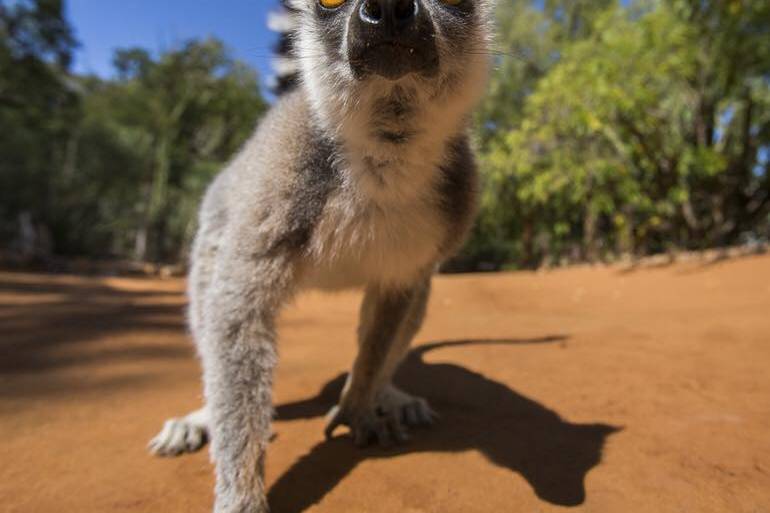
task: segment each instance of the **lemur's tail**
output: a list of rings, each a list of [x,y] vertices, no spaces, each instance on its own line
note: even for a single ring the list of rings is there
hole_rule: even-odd
[[[298,66],[294,52],[294,42],[297,25],[296,19],[297,11],[289,5],[289,0],[282,0],[283,8],[279,11],[270,14],[268,20],[268,27],[279,34],[279,39],[275,47],[276,56],[273,61],[273,67],[275,72],[270,85],[276,95],[284,94],[294,88],[297,84],[299,76],[298,71]]]

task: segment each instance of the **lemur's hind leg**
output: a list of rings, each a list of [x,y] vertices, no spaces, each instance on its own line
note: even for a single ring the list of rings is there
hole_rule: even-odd
[[[362,306],[359,333],[359,352],[345,387],[339,404],[329,412],[326,434],[329,438],[339,425],[350,426],[356,445],[363,446],[375,439],[382,445],[406,441],[408,437],[407,427],[431,424],[436,416],[424,399],[413,397],[398,389],[391,382],[394,374],[407,352],[411,342],[423,321],[430,289],[430,277],[411,287],[404,290],[390,290],[375,286],[368,287]]]

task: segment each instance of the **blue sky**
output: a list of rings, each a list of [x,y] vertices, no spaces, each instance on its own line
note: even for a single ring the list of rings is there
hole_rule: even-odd
[[[68,18],[74,27],[81,46],[77,53],[75,71],[94,73],[106,77],[110,76],[112,55],[115,48],[138,46],[154,51],[172,48],[187,39],[215,36],[224,41],[236,58],[247,62],[259,70],[263,82],[271,74],[270,65],[271,47],[276,37],[266,27],[267,13],[277,8],[279,0],[67,0]]]

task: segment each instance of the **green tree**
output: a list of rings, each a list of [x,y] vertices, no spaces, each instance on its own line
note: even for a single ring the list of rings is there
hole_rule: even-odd
[[[770,187],[767,158],[763,158],[770,144],[770,3],[759,0],[700,1],[690,0],[670,0],[671,9],[691,29],[696,69],[687,82],[692,91],[692,111],[689,135],[691,145],[706,153],[715,153],[721,160],[720,171],[699,181],[697,174],[690,183],[693,194],[694,213],[688,224],[692,233],[703,238],[706,245],[731,243],[743,232],[756,230],[757,223],[767,219],[770,208]]]
[[[539,77],[531,93],[521,101],[516,91],[509,103],[523,105],[512,127],[501,130],[483,146],[485,186],[482,219],[475,248],[493,239],[509,258],[523,265],[536,265],[546,259],[595,259],[606,253],[632,252],[642,254],[677,247],[695,248],[738,241],[743,233],[761,231],[768,209],[767,135],[770,28],[767,2],[671,2],[638,2],[627,7],[616,5],[590,12],[589,22],[564,22],[560,27],[581,27],[574,30],[559,29],[554,41],[565,41],[553,65]],[[575,17],[546,3],[546,10],[565,20]],[[492,102],[505,102],[503,93],[493,98]]]
[[[0,2],[0,153],[0,238],[6,247],[14,242],[25,253],[46,253],[50,248],[50,220],[55,218],[59,178],[71,161],[72,128],[78,116],[78,99],[75,86],[69,78],[68,70],[76,43],[63,14],[61,0],[28,1]]]
[[[173,260],[178,258],[191,234],[197,202],[206,184],[238,148],[253,129],[256,119],[265,110],[266,105],[260,93],[256,74],[244,65],[231,59],[222,44],[215,39],[199,42],[193,41],[156,59],[142,49],[121,50],[116,53],[115,63],[119,78],[103,92],[112,99],[114,120],[129,139],[140,145],[142,158],[147,164],[147,172],[134,186],[141,195],[136,205],[138,218],[134,232],[134,255],[139,259]]]
[[[156,57],[141,48],[115,52],[115,79],[73,76],[68,70],[75,43],[59,1],[38,0],[4,3],[0,12],[0,187],[0,247],[63,255],[116,256],[172,262],[183,257],[194,228],[196,207],[207,183],[247,138],[266,106],[254,71],[232,58],[219,40],[192,41]]]
[[[566,47],[591,35],[595,18],[600,15],[613,0],[550,0],[544,3],[527,0],[513,0],[498,4],[498,35],[494,51],[495,69],[490,81],[488,93],[477,112],[476,123],[477,146],[485,157],[498,151],[509,133],[520,127],[525,117],[525,105],[541,81],[562,58]],[[451,266],[462,269],[475,268],[481,262],[483,268],[496,268],[503,263],[528,266],[535,264],[537,259],[525,249],[534,246],[536,237],[534,212],[519,202],[499,199],[513,197],[518,184],[509,174],[503,181],[485,159],[482,167],[483,191],[481,216],[464,252]]]

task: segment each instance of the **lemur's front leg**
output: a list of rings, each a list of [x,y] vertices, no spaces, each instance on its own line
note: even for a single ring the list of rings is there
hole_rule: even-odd
[[[201,354],[204,367],[205,388],[211,420],[212,457],[216,465],[216,513],[266,513],[268,509],[263,478],[265,453],[271,431],[272,409],[272,374],[278,356],[275,346],[274,319],[289,290],[291,265],[279,258],[257,260],[245,255],[225,255],[220,260],[205,305],[205,318]]]
[[[382,445],[388,445],[392,442],[403,442],[408,438],[406,428],[410,426],[426,425],[433,422],[435,415],[425,400],[413,397],[397,389],[391,382],[395,372],[409,348],[411,341],[423,322],[430,289],[429,277],[411,287],[396,290],[375,286],[368,287],[362,304],[359,331],[359,352],[338,405],[329,413],[326,434],[329,438],[339,425],[350,426],[356,445],[365,446],[374,438]]]

